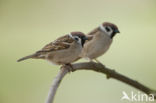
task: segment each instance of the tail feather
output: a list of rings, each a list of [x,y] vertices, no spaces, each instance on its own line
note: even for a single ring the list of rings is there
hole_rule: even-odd
[[[21,58],[18,60],[16,61],[18,62],[28,59],[36,57],[36,54],[31,54],[33,55],[24,56],[26,57]]]

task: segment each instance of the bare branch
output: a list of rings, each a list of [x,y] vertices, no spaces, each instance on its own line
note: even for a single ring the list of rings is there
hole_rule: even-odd
[[[73,72],[79,70],[91,70],[101,73],[106,74],[107,78],[110,79],[108,78],[113,78],[129,85],[149,95],[150,94],[154,94],[155,96],[155,100],[156,98],[156,91],[151,89],[144,85],[140,83],[135,80],[129,78],[119,73],[114,70],[108,68],[103,65],[103,64],[91,62],[87,62],[83,63],[78,63],[71,65],[73,66],[72,70],[73,68]],[[53,103],[54,96],[59,85],[64,76],[67,74],[69,69],[72,69],[68,66],[64,67],[63,67],[60,72],[59,72],[57,76],[53,82],[52,86],[49,92],[48,98],[46,103]]]
[[[48,94],[48,97],[45,103],[53,103],[54,97],[56,93],[57,88],[58,88],[60,83],[63,78],[68,72],[68,68],[61,68],[59,72],[53,81],[53,82]]]

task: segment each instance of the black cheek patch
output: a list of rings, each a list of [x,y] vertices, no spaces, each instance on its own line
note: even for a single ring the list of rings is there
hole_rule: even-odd
[[[113,38],[115,36],[116,32],[114,32],[111,34],[111,38]]]

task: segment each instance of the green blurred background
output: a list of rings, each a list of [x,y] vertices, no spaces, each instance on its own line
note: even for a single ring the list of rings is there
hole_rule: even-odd
[[[156,90],[156,13],[156,0],[0,0],[0,46],[1,50],[0,55],[0,103],[44,103],[46,98],[52,81],[59,71],[59,66],[52,65],[42,60],[28,60],[23,62],[17,63],[16,60],[22,57],[32,53],[42,48],[46,44],[67,33],[74,31],[80,31],[87,33],[105,21],[109,21],[118,25],[121,34],[116,36],[112,45],[108,52],[103,56],[98,59],[108,67],[114,69],[119,72],[140,82]],[[64,78],[57,92],[55,99],[55,103],[127,103],[127,101],[121,101],[122,91],[125,91],[130,94],[130,91],[138,92],[139,91],[127,85],[113,79],[107,80],[105,75],[90,71],[77,71],[69,74]],[[77,62],[87,61],[85,60],[81,60]]]

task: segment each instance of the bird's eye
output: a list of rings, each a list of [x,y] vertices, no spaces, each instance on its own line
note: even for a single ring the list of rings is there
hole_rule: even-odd
[[[73,38],[77,41],[80,39],[77,37]]]
[[[109,32],[110,30],[110,28],[109,27],[105,27],[106,31]]]

